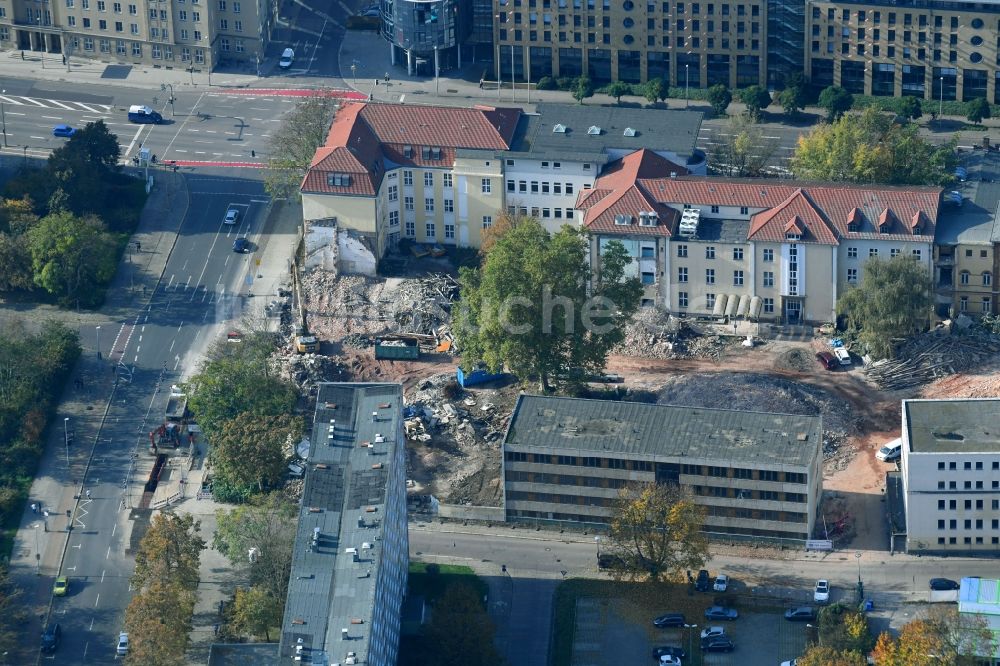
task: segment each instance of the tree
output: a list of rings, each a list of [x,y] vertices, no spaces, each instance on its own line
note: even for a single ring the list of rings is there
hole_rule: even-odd
[[[232,609],[230,613],[230,633],[244,634],[251,637],[264,636],[266,642],[270,642],[269,629],[281,625],[284,599],[279,599],[273,596],[267,589],[260,587],[236,588]]]
[[[821,608],[818,619],[819,631],[819,644],[837,651],[867,654],[875,644],[875,640],[871,634],[866,615],[841,603]]]
[[[702,568],[709,558],[708,539],[701,530],[706,516],[706,510],[697,504],[676,485],[650,483],[628,486],[621,490],[615,503],[608,534],[608,552],[616,563],[611,572],[617,578],[637,579],[646,578],[656,581],[677,577],[682,571]]]
[[[467,368],[483,361],[494,372],[504,367],[522,378],[536,377],[541,391],[549,391],[551,379],[573,372],[593,374],[603,370],[609,350],[624,338],[624,327],[638,307],[642,287],[636,278],[624,279],[624,269],[628,258],[623,249],[610,251],[606,248],[600,267],[600,278],[594,282],[591,295],[586,288],[592,277],[588,259],[588,241],[581,232],[566,225],[552,236],[532,217],[513,227],[494,244],[480,269],[463,268],[460,272],[462,309],[456,315],[456,332]]]
[[[154,516],[149,528],[140,541],[138,551],[135,558],[136,564],[131,582],[134,587],[142,589],[157,582],[175,584],[185,589],[193,590],[198,586],[200,553],[205,547],[205,542],[198,534],[201,525],[189,514],[185,515],[165,514],[161,513]]]
[[[258,492],[277,487],[287,475],[288,456],[285,452],[286,448],[290,450],[301,437],[304,425],[301,418],[287,414],[277,415],[256,415],[247,413],[223,422],[221,430],[214,438],[211,453],[211,461],[216,475],[233,486],[253,487]]]
[[[760,122],[762,115],[762,110],[768,106],[772,101],[770,94],[765,87],[758,85],[753,85],[739,91],[739,99],[745,105],[747,114],[755,121]]]
[[[911,257],[897,257],[890,259],[869,259],[863,264],[861,281],[856,287],[850,288],[838,299],[837,314],[846,315],[849,327],[857,332],[859,341],[864,344],[869,354],[877,359],[893,357],[893,340],[914,335],[926,329],[934,303],[931,279],[924,265]]]
[[[833,122],[841,118],[845,112],[853,106],[853,95],[842,88],[837,86],[829,86],[820,93],[818,100],[818,105],[827,111],[827,122]]]
[[[966,103],[966,116],[969,121],[978,125],[985,119],[991,118],[991,107],[985,98],[975,98]]]
[[[621,97],[632,93],[632,86],[622,81],[615,81],[608,87],[607,92],[608,95],[616,99],[616,104],[620,104]]]
[[[867,662],[864,656],[859,652],[837,650],[828,646],[816,645],[809,648],[796,662],[796,666],[866,666]],[[881,662],[876,662],[881,666]]]
[[[107,171],[119,169],[119,162],[121,155],[121,148],[117,136],[112,134],[103,120],[90,123],[78,130],[61,146],[53,151],[49,159],[49,166],[52,171],[59,172],[68,169],[77,170],[82,165]]]
[[[30,290],[34,286],[31,255],[28,248],[20,237],[0,232],[0,266],[5,267],[0,273],[0,291]]]
[[[304,99],[293,111],[284,117],[270,139],[270,154],[265,182],[266,191],[274,198],[298,197],[299,187],[317,149],[324,144],[338,106],[338,100],[327,90],[318,90],[315,95]]]
[[[654,78],[648,80],[644,86],[643,91],[643,95],[650,103],[654,104],[659,100],[665,100],[669,93],[668,88],[661,78]]]
[[[710,154],[709,167],[713,173],[735,178],[746,177],[760,177],[766,175],[765,168],[777,150],[779,143],[777,139],[767,137],[763,129],[747,116],[741,114],[732,116],[729,120],[729,128],[724,132],[719,132],[713,135],[713,141],[709,149]]]
[[[806,89],[802,86],[788,86],[779,93],[778,100],[785,114],[791,117],[795,117],[801,109],[805,108],[806,104]]]
[[[937,147],[919,136],[919,128],[914,124],[897,125],[890,116],[870,107],[860,114],[842,118],[834,123],[818,126],[807,135],[800,137],[796,151],[792,159],[793,170],[798,178],[809,180],[840,181],[859,183],[880,183],[898,185],[922,185],[949,183],[956,161],[955,154],[956,138]]]
[[[732,95],[727,86],[720,83],[710,87],[707,92],[707,98],[712,107],[714,115],[719,116],[725,115],[727,109],[732,100]]]
[[[448,586],[442,595],[434,604],[430,622],[426,628],[427,637],[437,652],[434,663],[444,666],[493,666],[503,663],[494,643],[495,628],[475,587],[464,583],[455,583]]]
[[[220,509],[216,512],[217,527],[213,537],[212,547],[227,557],[235,568],[248,572],[248,580],[252,585],[266,590],[283,604],[286,596],[297,522],[297,506],[283,498],[279,492],[253,498],[249,504],[239,506],[228,512]],[[252,560],[248,555],[253,548],[259,555]]]
[[[23,593],[12,584],[7,566],[0,566],[0,652],[12,651],[23,646],[22,640],[26,621],[28,604],[23,597]],[[19,507],[23,511],[23,497]]]
[[[125,629],[129,634],[129,652],[126,659],[127,663],[157,666],[181,666],[186,663],[185,654],[188,644],[195,599],[193,592],[176,583],[157,580],[133,597],[126,610],[125,617]]]
[[[922,115],[922,106],[920,98],[912,96],[904,96],[899,101],[899,115],[909,120],[918,120]]]
[[[491,226],[483,230],[481,235],[480,252],[480,256],[486,256],[499,239],[511,229],[526,219],[526,217],[515,213],[511,213],[507,211],[503,211],[496,217]]]
[[[590,79],[586,76],[582,76],[577,78],[572,91],[573,98],[582,104],[584,99],[591,97],[594,93],[593,87]]]
[[[107,232],[104,224],[94,216],[79,218],[68,212],[62,211],[45,216],[26,234],[28,249],[32,257],[33,282],[57,297],[66,305],[75,301],[88,306],[98,303],[102,295],[98,288],[113,278],[117,261],[118,241],[113,235]]]

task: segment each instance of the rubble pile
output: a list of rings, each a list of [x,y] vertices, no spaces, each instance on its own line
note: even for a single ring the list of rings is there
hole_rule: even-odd
[[[292,382],[299,390],[302,395],[313,394],[318,383],[334,381],[347,381],[350,377],[346,370],[337,358],[319,354],[298,354],[288,346],[284,346],[278,349],[273,359],[273,366],[281,377]]]
[[[949,335],[934,331],[909,339],[897,349],[896,358],[876,361],[865,367],[865,374],[882,390],[902,389],[933,381],[938,378],[955,374],[964,370],[982,365],[996,358],[1000,351],[1000,337],[988,334],[978,334]]]
[[[440,339],[451,339],[450,325],[452,304],[458,299],[459,287],[457,280],[445,274],[434,274],[421,278],[404,280],[399,283],[394,296],[392,312],[397,332],[435,335]]]
[[[731,343],[727,338],[715,335],[702,335],[685,321],[673,317],[657,308],[641,308],[626,328],[624,341],[611,352],[623,356],[664,359],[676,359],[692,357],[719,358]]]
[[[824,430],[823,435],[824,474],[830,474],[846,469],[857,454],[856,449],[849,445],[847,433]]]

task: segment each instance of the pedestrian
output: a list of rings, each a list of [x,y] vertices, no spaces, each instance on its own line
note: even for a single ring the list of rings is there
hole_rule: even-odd
[[[137,252],[141,252],[141,242],[137,241],[135,242],[136,246],[136,250]]]
[[[31,510],[32,510],[34,514],[35,512],[37,515],[38,507],[37,503],[31,503]]]
[[[66,63],[66,57],[64,54],[62,57],[62,64],[65,65]]]
[[[484,85],[484,80],[482,77],[479,81],[479,89],[483,89]]]
[[[24,50],[21,50],[21,58],[23,62],[25,59]]]
[[[388,84],[390,80],[389,74],[386,71],[384,78],[385,83],[387,83]]]
[[[251,150],[251,154],[252,158],[254,158],[256,157],[255,150]]]
[[[375,87],[377,87],[379,82],[378,79],[375,79],[374,82]]]
[[[89,500],[91,497],[91,490],[87,489],[85,495],[86,493],[86,498]]]

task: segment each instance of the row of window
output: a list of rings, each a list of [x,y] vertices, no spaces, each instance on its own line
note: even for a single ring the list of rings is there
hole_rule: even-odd
[[[551,162],[551,168],[555,170],[561,169],[561,162]],[[541,161],[540,165],[542,169],[546,169],[550,168],[550,161]],[[515,165],[515,159],[506,159],[506,166],[511,167]],[[582,167],[584,171],[588,171],[592,168],[590,163],[583,163]]]
[[[423,182],[425,187],[434,187],[435,179],[435,173],[432,171],[423,171]],[[402,170],[403,185],[408,187],[413,186],[414,178],[414,172],[411,170]],[[442,186],[445,188],[453,188],[453,174],[445,171],[442,175]],[[394,180],[397,176],[395,170],[388,175],[389,180]],[[433,149],[426,148],[428,151]]]
[[[975,470],[980,471],[984,470],[984,461],[963,461],[963,470]],[[945,461],[939,461],[937,464],[937,470],[958,470],[958,465],[957,461],[952,461],[947,463],[947,469]],[[991,470],[996,471],[1000,470],[1000,461],[991,461]]]
[[[518,207],[512,206],[508,206],[508,212],[511,216],[518,214],[522,216],[528,216],[529,210],[532,217],[545,219],[548,218],[572,220],[574,208],[555,208],[551,209],[546,207],[530,207],[522,206]]]
[[[120,56],[126,56],[131,50],[131,56],[139,58],[143,56],[144,45],[140,42],[127,42],[123,40],[115,40],[115,53]],[[193,62],[197,64],[205,64],[204,50],[194,49],[193,58],[191,49],[185,47],[180,50],[181,62]],[[172,46],[162,46],[158,44],[151,44],[151,54],[154,59],[174,60],[174,55]],[[90,37],[72,37],[73,49],[89,52],[95,52],[95,39]],[[96,42],[97,52],[109,55],[112,51],[112,40],[99,38]],[[237,50],[242,51],[242,40],[237,45]],[[0,30],[0,40],[5,39],[2,28]]]
[[[859,10],[853,15],[857,23],[865,23],[870,18],[873,25],[881,25],[882,11],[875,11]],[[852,15],[850,9],[840,9],[840,20],[844,22],[850,22]],[[897,25],[897,12],[888,12],[887,19],[888,25]],[[831,7],[826,10],[826,20],[831,21],[836,20],[836,9]],[[817,6],[812,6],[812,19],[818,21],[821,17],[821,8]],[[925,28],[928,24],[928,15],[918,14],[918,25]],[[954,29],[959,29],[959,20],[957,16],[951,16],[949,22],[949,28]],[[984,21],[979,18],[974,18],[971,22],[971,27],[978,29],[984,27]],[[908,26],[913,24],[913,15],[909,13],[903,13],[903,24]],[[943,27],[945,17],[938,15],[933,17],[934,21],[934,27]],[[1000,30],[1000,22],[998,22],[998,30]]]
[[[984,519],[964,519],[962,529],[969,530],[984,530]],[[947,521],[940,518],[937,522],[937,529],[940,531],[945,529],[953,531],[959,529],[957,520],[953,519]],[[996,530],[1000,529],[1000,520],[994,518],[991,522],[991,529]]]
[[[582,523],[604,523],[608,522],[608,518],[600,515],[594,515],[578,514],[559,512],[549,512],[518,509],[508,509],[506,513],[509,518],[520,518],[564,521]]]
[[[765,314],[773,314],[775,311],[775,300],[771,297],[762,297],[762,312]],[[684,291],[678,291],[678,308],[682,309],[686,309],[690,307],[690,296],[688,292]],[[715,306],[717,295],[713,293],[705,294],[705,309],[712,310]]]
[[[992,311],[992,304],[990,296],[982,296],[980,303],[980,312],[984,314],[990,314]],[[959,312],[969,312],[969,296],[961,296],[959,300]]]
[[[699,49],[703,48],[701,36],[677,36],[673,38],[662,34],[658,45],[656,35],[647,35],[647,46],[652,47],[659,45],[667,48],[671,47],[671,42],[677,48],[686,48]],[[509,32],[502,28],[499,32],[499,41],[506,43],[511,41],[520,43],[525,39],[524,31],[517,29]],[[742,38],[736,38],[735,49],[741,51],[756,51],[760,49],[760,40],[756,39],[747,40]],[[556,38],[559,43],[566,43],[570,42],[580,44],[584,43],[582,32],[569,33],[561,30]],[[732,48],[730,38],[721,38],[719,48],[724,51],[728,51]],[[716,49],[716,41],[714,37],[709,37],[704,40],[704,48],[711,50]],[[539,41],[539,31],[528,30],[527,40],[534,43]],[[599,42],[606,45],[612,44],[611,33],[602,33]],[[547,43],[552,43],[552,32],[548,30],[543,30],[541,41]],[[589,32],[585,43],[592,44],[598,44],[597,33]],[[635,43],[635,38],[631,35],[624,35],[621,41],[625,44],[630,45]],[[572,39],[568,36],[572,33]]]
[[[748,520],[756,520],[778,522],[804,523],[808,522],[806,513],[766,510],[757,510],[739,507],[728,507],[707,505],[707,512],[710,517],[732,518]],[[709,526],[709,530],[716,529]]]
[[[515,451],[506,451],[505,460],[509,462],[530,462],[538,464],[552,464],[627,470],[649,472],[653,471],[653,463],[649,461],[634,460],[615,458],[530,453]]]
[[[967,480],[963,482],[962,490],[970,490],[974,489],[979,490],[984,489],[984,482],[981,480],[973,481]],[[946,483],[947,485],[947,489],[954,490],[958,489],[957,481],[937,481],[937,489],[941,490],[946,489]],[[991,483],[991,489],[995,490],[1000,489],[1000,481],[994,479]]]
[[[981,499],[966,499],[962,501],[964,510],[983,510],[985,505],[985,500]],[[958,500],[954,499],[948,500],[938,499],[938,510],[958,510]],[[1000,500],[996,499],[991,499],[991,510],[1000,510]]]
[[[507,482],[520,482],[552,485],[575,486],[612,489],[620,489],[625,487],[631,482],[627,479],[623,479],[591,476],[578,476],[507,470],[506,477]]]
[[[847,259],[858,259],[858,248],[854,246],[847,246]],[[901,256],[902,250],[898,248],[890,248],[890,254],[891,258],[895,258]],[[911,249],[911,256],[919,260],[922,258],[922,249]],[[879,255],[879,248],[869,248],[868,257],[871,258],[877,258]]]
[[[721,466],[715,466],[691,464],[682,464],[681,473],[688,475],[705,476],[721,478],[754,479],[764,481],[781,482],[795,484],[805,484],[807,480],[806,473],[784,472],[772,470],[756,470],[748,468],[733,468]]]
[[[981,282],[982,286],[992,286],[992,273],[988,271],[984,271],[981,275]],[[959,275],[961,285],[969,285],[971,276],[970,271],[961,271]]]
[[[973,545],[973,537],[963,537],[963,544],[968,545]],[[948,545],[957,545],[957,537],[950,537],[946,540]],[[995,545],[1000,544],[1000,537],[995,536],[991,538],[990,544]],[[984,545],[984,537],[975,537],[974,542],[977,545]],[[945,545],[946,541],[945,537],[938,537],[937,541],[938,545]]]
[[[568,9],[571,3],[573,9],[582,10],[585,1],[587,11],[593,11],[597,9],[597,0],[557,0],[558,9]],[[683,1],[674,4],[674,13],[681,15],[688,13],[695,16],[702,15],[702,4],[697,2],[686,5]],[[654,2],[647,0],[646,7],[646,13],[655,13],[659,10],[662,14],[671,14],[670,2]],[[515,7],[521,7],[536,8],[539,4],[539,0],[500,0],[499,5],[505,7],[511,4]],[[722,16],[728,16],[732,14],[733,6],[728,4],[720,4],[719,11]],[[626,11],[631,11],[636,8],[635,0],[625,0],[620,7]],[[735,6],[735,15],[740,16],[747,16],[747,5],[740,4]],[[711,16],[716,15],[716,5],[708,2],[705,6],[705,15]],[[754,17],[760,16],[760,5],[752,4],[750,8],[750,15]],[[611,0],[601,0],[601,10],[606,11],[611,11]],[[547,9],[552,7],[552,0],[541,0],[541,8]]]
[[[733,286],[744,286],[744,270],[733,270]],[[688,283],[688,267],[678,267],[678,272],[677,279],[678,283]],[[705,269],[705,283],[711,285],[716,284],[716,273],[715,269]],[[774,287],[774,273],[770,271],[763,272],[764,287]]]
[[[455,225],[451,223],[444,223],[444,237],[445,241],[454,242],[455,236]],[[411,221],[406,221],[404,225],[404,237],[413,238],[416,236],[416,229],[415,222]],[[425,222],[425,238],[432,239],[436,238],[436,224],[433,222]]]
[[[568,504],[608,508],[612,507],[616,501],[616,498],[596,497],[577,494],[569,495],[554,493],[543,493],[516,491],[507,491],[506,496],[508,501],[523,501],[540,502],[556,504]]]
[[[711,33],[716,31],[716,24],[720,28],[722,33],[730,33],[731,23],[727,19],[717,23],[713,20],[702,21],[695,19],[677,19],[673,21],[669,18],[662,18],[657,26],[657,19],[649,18],[646,21],[646,29],[650,31],[660,31],[667,32],[674,28],[678,32]],[[578,15],[557,14],[557,24],[561,27],[569,27],[571,17],[574,28],[584,28],[584,16]],[[528,12],[526,25],[539,25],[539,15],[535,12]],[[544,12],[541,16],[541,24],[547,26],[553,25],[553,14]],[[630,17],[625,17],[622,22],[624,29],[632,29],[636,27],[636,21]],[[747,31],[747,23],[742,20],[735,23],[737,33],[744,35]],[[511,12],[512,22],[516,25],[524,24],[521,12]],[[586,28],[597,28],[597,17],[590,15],[586,17]],[[750,34],[761,34],[760,23],[755,21],[750,23]],[[610,16],[602,16],[600,28],[612,29]],[[508,23],[509,13],[499,14],[499,23],[503,25]]]
[[[724,486],[708,486],[694,485],[691,490],[696,496],[700,496],[737,499],[799,503],[807,503],[807,496],[803,493],[793,493],[765,490],[755,490]]]
[[[508,179],[506,182],[507,192],[528,193],[530,188],[530,193],[537,194],[574,195],[574,184],[571,182],[564,183],[543,181],[530,181]],[[584,189],[589,189],[589,186],[584,185]]]
[[[734,247],[732,250],[732,259],[736,261],[742,261],[744,258],[744,247]],[[688,245],[680,242],[677,246],[677,257],[682,258],[687,258],[689,249]],[[716,257],[716,246],[705,246],[705,258],[713,261]],[[773,261],[773,249],[764,250],[764,261]]]

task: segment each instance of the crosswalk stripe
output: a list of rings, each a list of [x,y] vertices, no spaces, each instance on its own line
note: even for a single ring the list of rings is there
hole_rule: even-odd
[[[102,110],[93,107],[79,102],[73,102],[84,109],[93,113],[100,114],[107,114],[110,110],[107,106]]]
[[[110,105],[106,105],[90,103],[85,103],[67,100],[57,100],[45,98],[33,98],[29,97],[0,95],[0,102],[14,106],[28,106],[32,107],[57,109],[80,112],[88,112],[100,115],[108,115],[114,108]]]
[[[56,100],[47,99],[46,101],[68,110],[79,110],[75,108],[63,103]]]
[[[45,104],[38,100],[33,98],[21,97],[20,99],[24,100],[29,103],[34,104],[40,107],[45,107]]]

